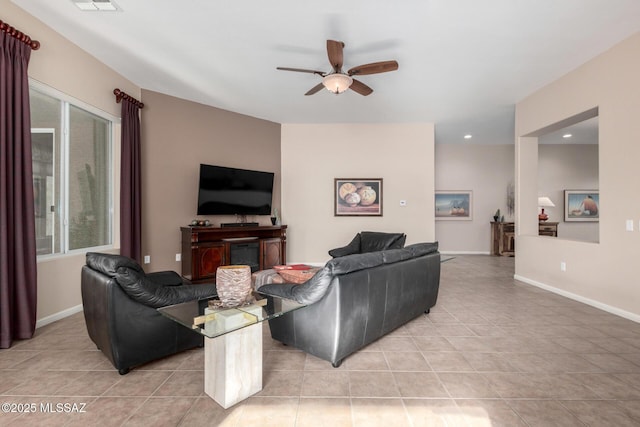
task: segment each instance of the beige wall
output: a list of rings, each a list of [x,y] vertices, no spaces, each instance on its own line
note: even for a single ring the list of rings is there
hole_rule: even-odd
[[[526,281],[595,305],[640,322],[640,289],[637,284],[640,276],[640,233],[638,229],[640,217],[640,183],[637,164],[640,157],[640,104],[637,97],[640,92],[640,32],[570,73],[518,103],[516,107],[516,148],[517,236],[516,277]],[[599,173],[601,212],[600,219],[600,243],[577,242],[533,236],[537,220],[534,214],[537,194],[537,138],[525,137],[544,127],[595,107],[599,108]],[[634,232],[625,231],[625,222],[628,218],[634,221]],[[566,262],[566,272],[560,271],[560,262]]]
[[[500,209],[506,221],[513,221],[513,215],[509,215],[507,207],[507,185],[514,180],[514,144],[479,145],[465,144],[435,144],[435,189],[439,191],[466,190],[473,190],[473,217],[471,221],[439,220],[435,222],[436,239],[440,242],[440,251],[452,253],[490,253],[491,245],[490,224],[497,209]]]
[[[144,265],[145,271],[174,270],[181,273],[181,263],[175,260],[175,255],[181,252],[180,227],[187,226],[194,218],[209,219],[217,226],[222,222],[235,222],[237,218],[230,216],[208,216],[196,217],[199,163],[275,172],[273,207],[280,207],[280,124],[274,123],[149,91],[143,90],[142,99],[145,104],[142,116],[142,191],[143,195],[142,208],[143,223],[142,242],[143,255],[151,255],[151,264]],[[248,220],[266,225],[271,223],[269,216],[250,216]]]
[[[282,128],[282,222],[288,225],[288,262],[302,262],[317,263],[326,261],[329,257],[327,251],[332,248],[347,244],[358,231],[373,231],[406,232],[408,244],[434,240],[434,129],[432,124],[333,124],[325,125],[303,124],[284,124]],[[333,188],[334,178],[383,178],[383,217],[334,217]],[[407,207],[400,207],[400,199],[407,200]]]
[[[100,62],[12,3],[8,0],[0,0],[1,18],[33,38],[41,42],[41,49],[32,52],[29,68],[29,77],[114,116],[120,117],[120,105],[116,104],[113,90],[116,86],[135,97],[140,97],[140,88]],[[51,258],[38,262],[38,302],[37,317],[39,326],[76,310],[81,303],[80,286],[80,270],[85,261],[84,253]]]

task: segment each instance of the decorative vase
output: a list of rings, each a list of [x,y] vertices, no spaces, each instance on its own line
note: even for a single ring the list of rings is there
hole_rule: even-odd
[[[357,194],[360,196],[361,200],[360,204],[364,206],[369,206],[375,202],[377,196],[375,191],[372,187],[368,186],[364,186],[357,190]]]
[[[343,184],[342,184],[339,189],[339,195],[342,200],[346,199],[347,195],[354,193],[358,190],[355,184],[348,182]]]
[[[358,205],[361,201],[361,196],[360,198],[359,194],[354,192],[355,193],[350,193],[345,196],[344,200],[349,206],[354,207]]]
[[[251,268],[247,265],[227,265],[218,267],[216,273],[216,289],[222,306],[226,308],[235,307],[242,305],[250,300],[251,292]]]
[[[499,220],[499,216],[495,216],[493,217],[494,221],[494,222],[498,222]]]

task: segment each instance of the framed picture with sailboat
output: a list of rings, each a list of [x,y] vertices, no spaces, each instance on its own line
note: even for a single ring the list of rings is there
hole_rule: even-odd
[[[473,199],[473,195],[472,191],[435,191],[435,220],[472,220]]]

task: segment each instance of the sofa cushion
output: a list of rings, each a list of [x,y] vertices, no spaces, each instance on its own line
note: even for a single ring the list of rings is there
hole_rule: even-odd
[[[360,252],[364,253],[380,251],[390,249],[395,249],[403,247],[407,236],[403,233],[394,233],[372,232],[365,231],[360,233]]]
[[[389,264],[424,255],[438,251],[438,242],[432,242],[430,243],[419,243],[408,246],[401,249],[394,249],[382,251],[384,264]]]
[[[404,247],[406,236],[404,233],[395,233],[377,232],[363,231],[355,236],[349,244],[343,247],[333,249],[329,251],[329,255],[334,258],[362,253],[375,252],[390,249],[396,249]]]
[[[412,257],[412,252],[404,249],[391,249],[383,252],[383,264],[390,264],[408,259]]]
[[[331,274],[336,275],[345,274],[356,271],[374,267],[384,263],[383,252],[378,250],[377,252],[373,252],[349,255],[333,259],[327,262],[325,266],[330,272]]]
[[[414,257],[425,255],[431,253],[438,251],[439,243],[437,242],[419,243],[413,244],[406,247],[404,249],[411,251]]]

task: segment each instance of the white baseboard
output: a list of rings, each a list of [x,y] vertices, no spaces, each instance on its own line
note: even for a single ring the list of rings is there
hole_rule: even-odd
[[[618,316],[640,323],[640,315],[633,313],[605,304],[601,302],[584,297],[580,295],[557,288],[516,274],[514,274],[514,279],[525,283],[557,294],[594,307]]]
[[[441,251],[439,252],[443,255],[490,255],[490,252],[486,251]]]
[[[61,319],[65,318],[82,311],[83,307],[81,304],[70,308],[51,315],[38,320],[37,320],[36,324],[36,328],[39,328],[54,322]]]

